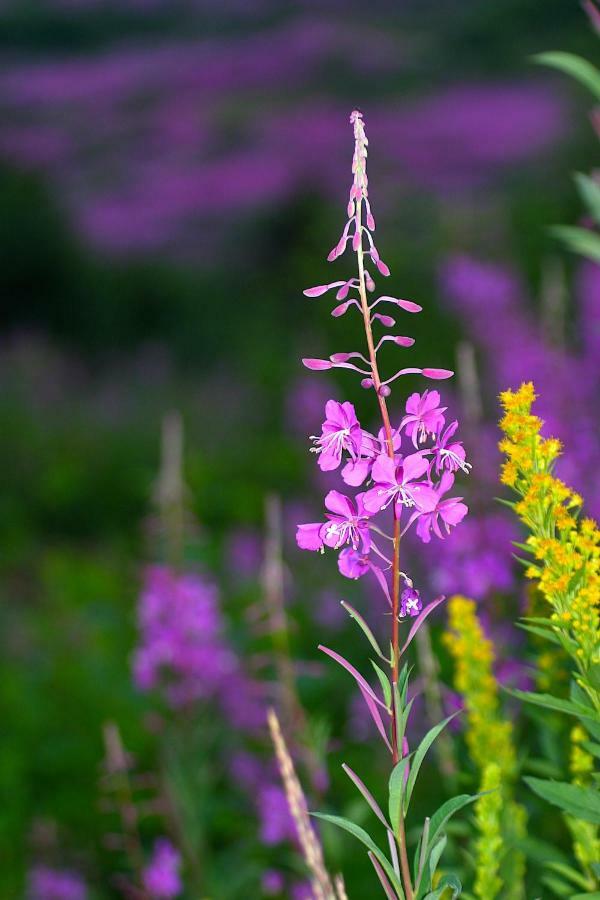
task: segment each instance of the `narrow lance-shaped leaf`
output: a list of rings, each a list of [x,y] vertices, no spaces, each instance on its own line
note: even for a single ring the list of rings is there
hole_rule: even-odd
[[[600,236],[594,232],[587,229],[574,226],[553,226],[549,231],[558,238],[571,250],[585,257],[596,261],[600,261]]]
[[[595,180],[584,174],[577,172],[574,176],[579,193],[589,212],[597,223],[600,224],[600,186]]]
[[[367,681],[349,661],[336,652],[322,645],[318,645],[318,649],[328,655],[337,662],[352,675],[358,684],[372,699],[376,703],[388,711],[385,703],[377,696]]]
[[[395,834],[398,834],[398,827],[402,813],[401,809],[402,797],[410,763],[410,755],[405,756],[397,763],[392,771],[389,782],[389,817],[392,828]]]
[[[561,51],[551,51],[535,55],[532,59],[537,63],[554,68],[573,77],[591,91],[600,100],[600,71],[586,60],[574,54]]]
[[[459,897],[462,891],[462,884],[456,875],[448,874],[442,877],[436,889],[425,896],[424,900],[439,900],[443,896],[448,898],[447,889],[452,889],[451,900],[455,900],[455,898]]]
[[[360,777],[344,762],[341,767],[358,789],[375,814],[385,827],[389,830],[390,826],[377,802]]]
[[[389,659],[383,654],[377,641],[370,627],[362,615],[348,603],[345,601],[341,601],[342,607],[347,611],[351,618],[355,620],[369,641],[369,642],[379,657],[389,664]]]
[[[388,707],[391,707],[392,701],[392,689],[390,681],[388,677],[375,662],[371,660],[372,665],[378,678],[383,691],[384,699]]]
[[[503,688],[506,692],[520,700],[542,707],[565,713],[591,722],[600,723],[600,716],[593,710],[589,707],[547,694],[521,691],[517,689],[513,689]]]
[[[335,825],[351,834],[364,844],[375,856],[382,866],[390,882],[394,887],[398,893],[399,897],[404,900],[404,895],[399,881],[388,859],[366,831],[351,821],[342,817],[321,813],[311,813],[312,816],[321,820]]]
[[[378,708],[371,697],[359,683],[359,688],[375,724],[390,753],[392,752],[392,748]]]
[[[388,900],[398,900],[398,896],[392,887],[382,867],[374,853],[372,851],[368,851],[369,858],[376,872],[385,894]]]
[[[600,824],[600,794],[595,788],[585,788],[566,782],[555,782],[526,776],[525,781],[531,789],[543,799],[561,809],[568,814],[576,818],[591,822],[595,824]]]
[[[423,738],[414,754],[404,796],[404,809],[406,814],[420,769],[427,752],[438,736],[450,721],[460,713],[456,712],[437,725],[432,727]]]
[[[482,794],[480,793],[473,795],[462,794],[450,799],[441,805],[431,817],[430,826],[430,835],[429,840],[430,846],[433,846],[442,829],[451,817],[461,809],[477,800]]]

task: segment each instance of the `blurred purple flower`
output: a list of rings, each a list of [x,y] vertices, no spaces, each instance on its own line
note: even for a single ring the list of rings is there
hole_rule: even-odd
[[[84,882],[80,875],[73,871],[65,869],[57,869],[42,865],[35,865],[28,875],[27,892],[27,900],[86,900],[87,890]]]
[[[258,796],[258,810],[260,821],[260,838],[263,843],[269,846],[288,841],[296,841],[295,825],[290,813],[285,792],[278,784],[266,784],[260,790]]]
[[[179,853],[168,839],[162,838],[155,842],[151,859],[143,872],[143,883],[152,900],[172,900],[180,895],[183,889],[179,872],[181,864],[181,858]]]

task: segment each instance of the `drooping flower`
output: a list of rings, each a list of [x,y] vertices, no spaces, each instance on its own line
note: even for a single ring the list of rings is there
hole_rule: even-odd
[[[435,502],[433,490],[428,484],[416,481],[427,473],[429,466],[427,458],[422,452],[418,452],[398,460],[382,453],[373,464],[372,475],[375,486],[366,492],[364,499],[365,509],[373,515],[394,501],[398,515],[402,506],[411,507],[416,506],[419,510],[431,507]]]
[[[444,472],[438,485],[433,489],[434,499],[433,505],[426,509],[417,509],[410,518],[407,528],[411,525],[413,521],[417,520],[416,532],[424,543],[429,543],[431,539],[431,530],[440,539],[445,538],[440,526],[440,519],[447,535],[450,533],[451,528],[459,524],[468,512],[468,507],[462,501],[462,497],[447,498],[443,499],[445,494],[451,489],[454,483],[454,475],[448,471]]]
[[[161,838],[155,842],[152,856],[150,861],[143,872],[143,883],[152,900],[173,900],[182,893],[182,884],[179,872],[181,864],[181,858],[179,853],[167,838]]]
[[[407,583],[400,596],[400,616],[403,618],[407,616],[416,617],[422,609],[423,605],[420,596],[420,592],[412,586],[412,584]]]
[[[365,496],[362,492],[353,500],[333,489],[325,496],[325,506],[329,511],[326,515],[327,521],[323,523],[314,523],[299,525],[296,536],[297,544],[301,549],[316,550],[322,550],[324,545],[337,549],[348,543],[357,551],[360,547],[363,553],[368,553],[370,546],[370,534],[368,522],[369,513],[365,509],[363,501]]]
[[[438,391],[426,389],[422,395],[416,392],[410,395],[406,402],[406,414],[400,423],[400,429],[405,429],[407,436],[411,438],[415,448],[424,443],[429,436],[433,436],[443,427],[445,420],[443,414],[447,407],[440,407],[440,395]]]

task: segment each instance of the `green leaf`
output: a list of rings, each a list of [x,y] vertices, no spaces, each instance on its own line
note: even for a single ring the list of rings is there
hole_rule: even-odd
[[[556,634],[551,630],[545,627],[526,624],[518,621],[516,626],[523,630],[533,634],[541,638],[549,641],[557,645],[561,646],[561,642]]]
[[[480,793],[473,795],[462,794],[450,799],[441,805],[431,818],[430,825],[430,835],[429,840],[430,846],[432,846],[442,829],[452,816],[461,809],[478,799],[477,798],[484,795]]]
[[[460,896],[462,889],[462,885],[458,877],[452,874],[447,874],[442,877],[436,889],[425,896],[423,900],[439,900],[442,896],[447,888],[452,889],[452,900]]]
[[[429,860],[429,869],[430,881],[432,880],[435,873],[441,857],[445,849],[447,842],[447,838],[445,834],[442,834],[435,845],[431,849]]]
[[[362,615],[348,603],[345,601],[341,601],[341,605],[348,613],[351,618],[355,620],[367,638],[372,647],[380,658],[389,664],[390,660],[383,654],[379,645],[370,627]]]
[[[600,744],[595,742],[589,741],[583,741],[582,745],[586,751],[595,757],[600,759]]]
[[[600,891],[594,891],[589,893],[582,893],[574,895],[571,895],[570,900],[600,900]]]
[[[368,833],[359,826],[347,819],[339,816],[321,813],[311,813],[312,816],[321,820],[335,825],[351,834],[355,837],[374,854],[384,869],[388,878],[399,894],[400,900],[404,900],[404,894],[398,878],[395,873],[393,868],[386,856],[375,843]]]
[[[587,671],[587,678],[591,686],[596,690],[600,691],[600,664],[593,663]]]
[[[401,804],[404,791],[404,779],[406,771],[410,761],[410,754],[400,760],[394,767],[390,776],[389,783],[389,819],[394,832],[397,836],[401,813]]]
[[[585,59],[573,54],[561,51],[552,51],[535,55],[533,58],[534,62],[551,67],[569,75],[577,80],[593,93],[600,100],[600,71]]]
[[[386,675],[378,665],[372,660],[370,660],[373,667],[376,673],[382,688],[385,702],[389,709],[391,708],[392,696],[392,690],[389,678]]]
[[[568,884],[553,876],[545,876],[541,879],[543,884],[551,890],[557,897],[571,897],[572,887]]]
[[[437,737],[446,726],[458,713],[458,712],[450,716],[440,723],[430,729],[423,738],[414,754],[404,796],[404,810],[405,816],[408,809],[418,774],[427,752]]]
[[[587,888],[589,883],[587,879],[579,872],[568,865],[557,862],[548,862],[548,867],[558,874],[565,878],[570,880],[575,886],[580,887]]]
[[[539,706],[568,714],[582,719],[600,724],[600,716],[593,710],[589,707],[543,693],[526,692],[515,689],[503,688],[506,692],[520,700]]]
[[[589,212],[596,222],[600,224],[600,185],[594,180],[585,174],[579,173],[575,173],[574,177],[580,195]]]
[[[600,792],[590,788],[585,788],[565,782],[558,782],[548,781],[531,777],[525,777],[524,780],[533,791],[546,801],[560,808],[565,812],[578,819],[582,819],[600,825]]]
[[[600,261],[600,236],[594,232],[587,229],[574,226],[564,226],[560,225],[551,227],[549,230],[553,235],[559,239],[572,251],[592,260]]]
[[[518,841],[520,848],[528,858],[541,865],[551,862],[568,863],[568,856],[552,844],[539,838],[528,835]]]

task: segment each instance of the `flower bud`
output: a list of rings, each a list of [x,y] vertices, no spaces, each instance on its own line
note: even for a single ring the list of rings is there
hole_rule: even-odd
[[[381,385],[378,391],[379,396],[386,398],[390,396],[391,392],[391,388],[387,385],[383,384],[385,385]]]
[[[361,386],[365,389],[369,389],[373,387],[374,385],[373,380],[370,378],[365,378],[360,381]]]

